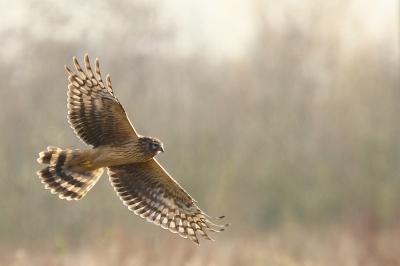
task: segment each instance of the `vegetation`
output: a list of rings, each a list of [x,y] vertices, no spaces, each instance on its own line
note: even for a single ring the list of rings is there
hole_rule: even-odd
[[[346,8],[347,1],[330,9],[322,9],[319,17],[311,13],[299,25],[298,16],[289,17],[278,29],[270,23],[268,11],[255,14],[259,21],[257,38],[248,48],[247,56],[240,59],[225,58],[217,62],[211,60],[200,51],[190,56],[173,56],[177,52],[173,42],[176,33],[173,26],[159,27],[152,19],[157,13],[157,8],[103,0],[108,15],[102,22],[89,7],[82,7],[91,17],[84,24],[101,26],[84,30],[77,26],[75,37],[67,37],[73,16],[55,6],[54,12],[46,12],[45,6],[33,6],[31,22],[24,31],[2,30],[0,97],[0,122],[1,132],[0,167],[3,174],[0,180],[0,264],[19,265],[180,265],[400,265],[400,124],[399,55],[397,34],[388,34],[386,39],[372,40],[356,27],[350,29],[353,49],[341,34],[344,25],[323,15],[338,12]],[[37,154],[50,145],[72,148],[85,148],[69,127],[66,117],[67,74],[63,68],[64,63],[71,66],[74,54],[81,62],[86,51],[92,61],[98,56],[102,73],[111,75],[114,90],[139,133],[156,137],[163,141],[166,152],[157,157],[170,174],[197,200],[200,208],[212,216],[225,214],[232,225],[225,233],[210,236],[217,242],[202,241],[200,247],[147,223],[126,209],[115,194],[105,174],[96,186],[79,202],[63,201],[46,191],[35,173],[41,166],[36,163]]]

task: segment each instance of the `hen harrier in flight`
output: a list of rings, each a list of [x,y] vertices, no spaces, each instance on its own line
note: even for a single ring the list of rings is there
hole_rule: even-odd
[[[103,173],[103,168],[107,167],[110,180],[119,197],[128,208],[136,214],[184,238],[189,237],[194,243],[199,244],[197,234],[211,241],[204,229],[214,232],[220,232],[230,224],[216,225],[209,221],[211,217],[202,212],[196,205],[194,200],[164,169],[154,157],[165,150],[160,140],[138,134],[132,125],[123,107],[113,92],[109,75],[107,75],[107,86],[105,86],[101,77],[98,58],[95,62],[95,77],[90,66],[88,55],[84,57],[85,61],[86,75],[80,66],[75,57],[73,59],[78,75],[65,66],[69,74],[68,99],[68,120],[75,132],[81,140],[94,148],[87,150],[74,150],[51,147],[39,154],[38,162],[50,165],[37,172],[46,189],[51,189],[51,194],[59,193],[60,199],[75,200],[80,200],[95,184]],[[210,226],[221,227],[217,231]]]

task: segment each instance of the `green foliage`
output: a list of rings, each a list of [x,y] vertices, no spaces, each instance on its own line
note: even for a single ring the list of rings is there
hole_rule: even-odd
[[[66,253],[66,248],[65,243],[61,238],[57,238],[54,242],[55,248],[55,253],[60,256]]]

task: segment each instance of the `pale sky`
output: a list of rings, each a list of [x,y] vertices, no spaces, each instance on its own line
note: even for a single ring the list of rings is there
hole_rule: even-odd
[[[393,42],[393,49],[398,51],[399,43],[399,13],[398,0],[387,0],[377,1],[373,0],[333,1],[305,0],[286,0],[276,1],[256,0],[252,1],[248,0],[161,0],[159,5],[162,22],[168,21],[173,23],[179,29],[176,41],[181,49],[182,54],[190,54],[197,50],[205,50],[210,56],[223,57],[240,57],[244,55],[248,46],[254,39],[259,21],[256,14],[263,11],[266,15],[266,19],[270,26],[280,29],[289,20],[294,20],[303,25],[305,30],[313,27],[313,20],[309,18],[319,13],[326,17],[326,23],[336,24],[341,33],[344,43],[349,46],[354,45],[353,36],[361,34],[369,41],[379,41],[383,38]]]
[[[194,53],[201,53],[213,60],[219,60],[225,58],[240,58],[245,56],[256,35],[259,23],[265,23],[278,30],[284,27],[288,20],[295,21],[306,30],[310,29],[314,26],[312,17],[321,15],[326,24],[337,28],[345,45],[349,47],[349,51],[356,49],[365,42],[381,42],[385,40],[398,56],[399,50],[399,5],[397,0],[356,0],[350,1],[345,0],[329,1],[307,0],[282,0],[278,1],[256,0],[140,0],[139,2],[155,7],[157,11],[154,20],[158,22],[161,28],[171,26],[177,30],[173,41],[176,48],[176,56],[189,56]],[[33,31],[36,38],[51,38],[71,41],[78,38],[84,33],[89,40],[100,38],[107,39],[111,36],[100,36],[104,29],[110,29],[114,32],[129,35],[129,30],[122,27],[123,23],[115,13],[110,13],[110,6],[114,2],[89,0],[85,1],[53,1],[49,0],[37,1],[16,0],[12,1],[0,0],[0,8],[2,12],[0,19],[0,32],[2,39],[0,56],[18,54],[18,44],[12,40],[13,36],[17,36],[19,32]],[[52,26],[40,16],[44,12],[52,16],[58,23]],[[265,14],[265,21],[260,21],[258,14]],[[353,40],[355,35],[365,38],[357,41]],[[129,0],[124,2],[129,10]],[[86,19],[88,23],[82,23]]]

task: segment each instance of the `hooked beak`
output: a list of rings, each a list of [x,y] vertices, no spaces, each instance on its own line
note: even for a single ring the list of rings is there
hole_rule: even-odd
[[[164,153],[164,149],[163,146],[160,146],[160,150],[163,154]]]

